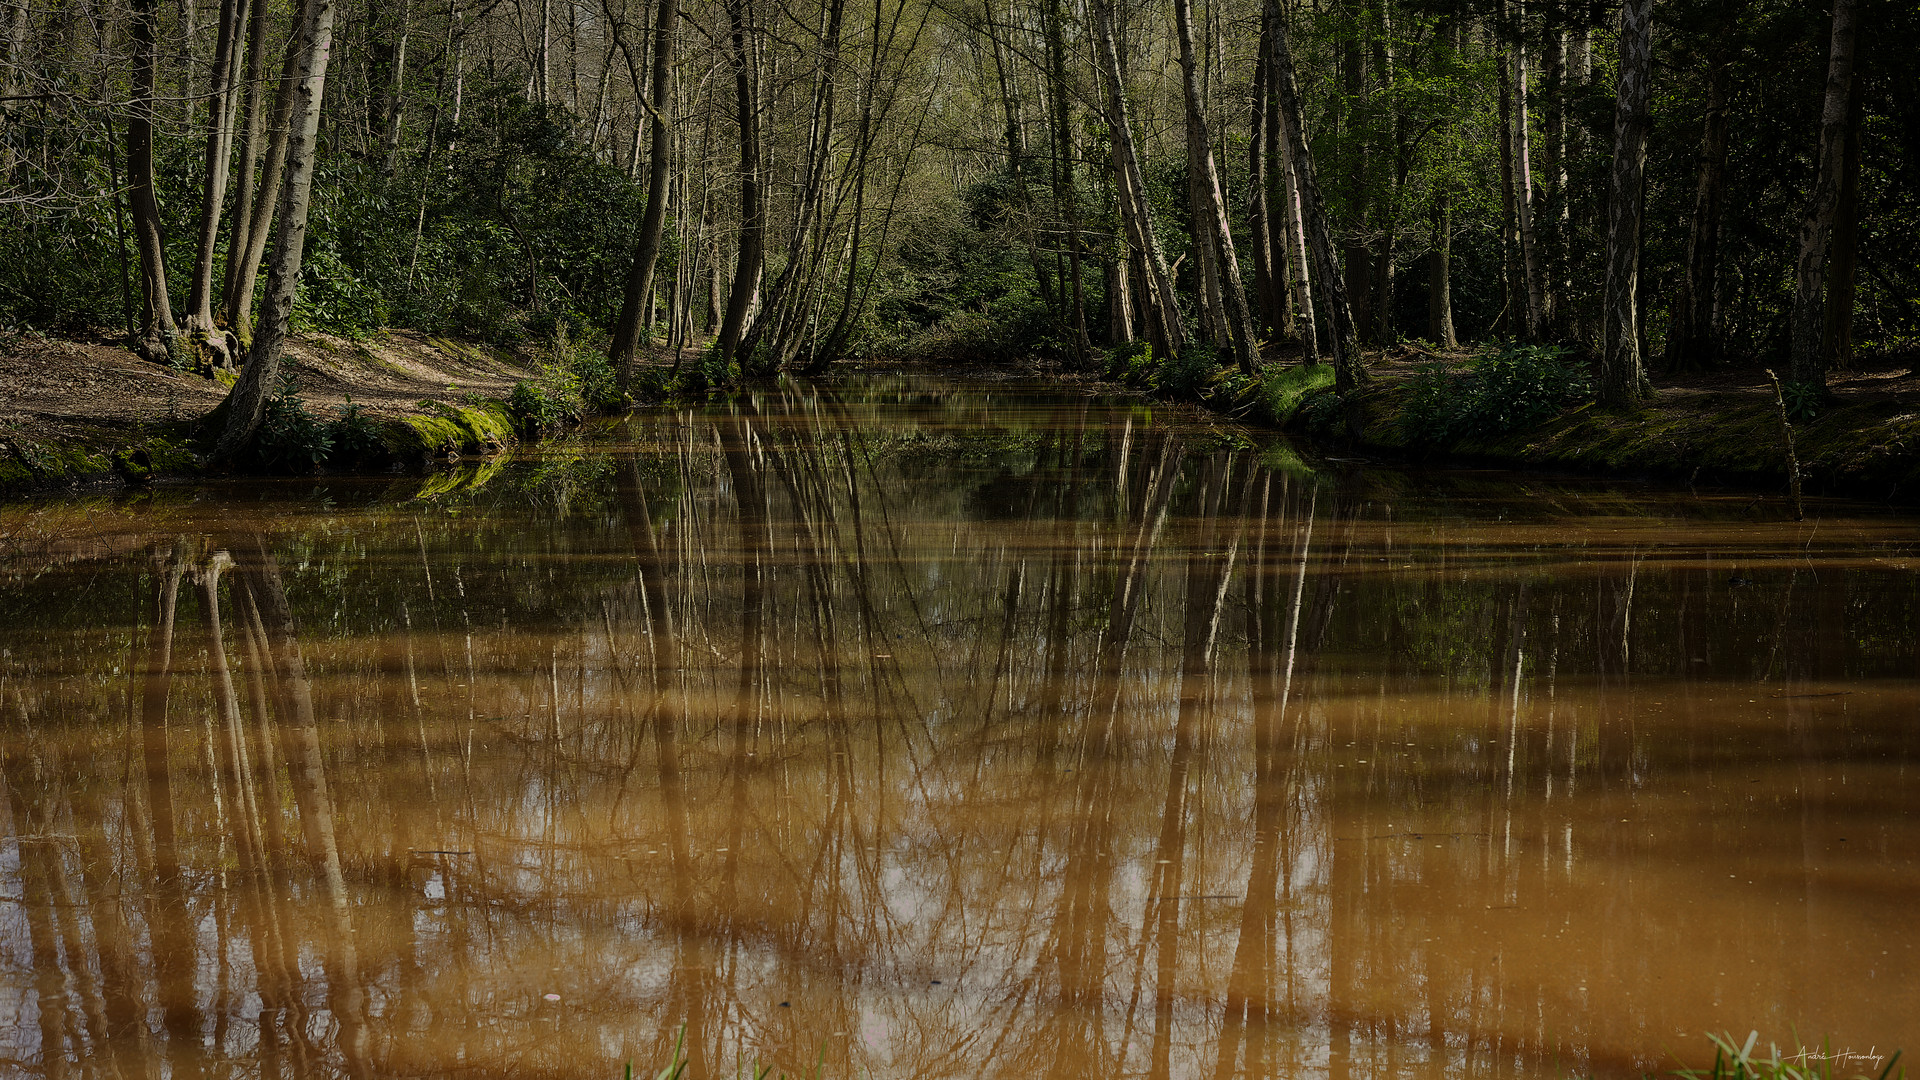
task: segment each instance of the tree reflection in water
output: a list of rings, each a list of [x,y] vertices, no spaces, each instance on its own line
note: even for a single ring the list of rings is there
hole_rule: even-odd
[[[1920,868],[1916,757],[1916,545],[1900,521],[1831,514],[1818,528],[1760,522],[1735,503],[1301,464],[1288,449],[1237,446],[1121,404],[978,387],[936,396],[879,379],[634,420],[616,440],[558,448],[408,500],[341,484],[336,502],[243,488],[106,509],[21,544],[4,567],[4,980],[9,1068],[44,1076],[611,1075],[622,1060],[656,1061],[683,1024],[694,1076],[730,1075],[743,1056],[845,1076],[1439,1076],[1639,1073],[1712,1026],[1819,1032],[1882,1047],[1914,1034],[1916,936],[1899,916]]]

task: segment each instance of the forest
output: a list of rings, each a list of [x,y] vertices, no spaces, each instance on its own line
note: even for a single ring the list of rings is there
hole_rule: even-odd
[[[1920,309],[1920,104],[1908,58],[1920,37],[1920,10],[1886,0],[1587,3],[1579,0],[656,0],[306,0],[302,1],[17,0],[6,7],[0,89],[0,321],[21,330],[126,340],[153,363],[232,379],[216,458],[239,452],[285,377],[278,364],[288,334],[368,335],[394,326],[502,345],[568,343],[610,372],[608,402],[641,398],[669,377],[712,387],[778,371],[820,372],[839,359],[1038,360],[1187,387],[1294,363],[1328,363],[1340,395],[1363,385],[1388,348],[1435,356],[1486,342],[1535,347],[1552,399],[1632,407],[1661,375],[1735,366],[1779,368],[1797,418],[1820,409],[1832,374],[1863,363],[1910,364]]]

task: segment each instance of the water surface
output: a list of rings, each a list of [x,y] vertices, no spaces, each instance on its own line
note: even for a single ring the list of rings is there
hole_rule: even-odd
[[[1706,1030],[1817,1040],[1863,1054],[1919,1046],[1920,538],[1914,518],[1834,503],[1793,524],[1773,500],[1474,472],[1407,471],[1330,459],[1172,411],[1037,387],[874,376],[631,420],[592,439],[428,479],[216,485],[0,509],[0,781],[0,1060],[22,1076],[615,1076],[627,1059],[657,1069],[681,1028],[693,1076],[732,1076],[745,1060],[840,1077],[1629,1077],[1701,1058]]]

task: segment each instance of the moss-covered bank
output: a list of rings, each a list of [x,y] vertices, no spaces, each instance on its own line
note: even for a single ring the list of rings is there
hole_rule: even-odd
[[[1691,483],[1783,489],[1788,477],[1778,410],[1770,396],[1750,387],[1715,391],[1666,390],[1642,408],[1624,412],[1584,404],[1535,425],[1492,436],[1471,436],[1443,444],[1430,440],[1410,413],[1414,390],[1410,379],[1381,380],[1351,396],[1340,408],[1302,407],[1284,426],[1288,429],[1373,450],[1419,456],[1424,461],[1445,460],[1659,478]],[[1794,440],[1802,477],[1809,493],[1920,503],[1920,400],[1888,395],[1840,397],[1810,422],[1794,424]]]

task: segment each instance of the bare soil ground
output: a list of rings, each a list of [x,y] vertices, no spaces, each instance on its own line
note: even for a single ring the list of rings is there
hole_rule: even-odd
[[[0,427],[45,443],[77,442],[100,449],[127,442],[140,432],[205,415],[227,395],[227,384],[151,364],[120,345],[23,335],[0,344]],[[298,393],[317,414],[328,415],[351,399],[373,416],[394,417],[418,412],[420,400],[456,402],[471,392],[498,398],[529,373],[521,361],[502,352],[435,339],[410,331],[394,331],[364,342],[311,334],[290,343],[285,366],[297,379]]]

